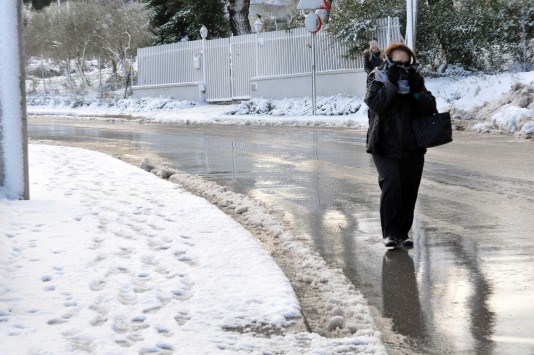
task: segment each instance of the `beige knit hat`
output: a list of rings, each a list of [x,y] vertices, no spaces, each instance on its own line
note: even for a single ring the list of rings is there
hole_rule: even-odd
[[[369,42],[370,49],[371,48],[379,48],[378,43],[376,40],[373,40]]]

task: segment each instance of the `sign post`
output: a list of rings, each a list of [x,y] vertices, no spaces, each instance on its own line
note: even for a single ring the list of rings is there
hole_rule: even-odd
[[[306,29],[310,32],[311,36],[312,58],[312,115],[316,115],[316,39],[315,34],[321,29],[322,25],[322,21],[319,15],[315,13],[309,13],[305,19],[305,25]]]
[[[297,10],[309,10],[316,11],[308,13],[305,19],[305,28],[310,32],[311,36],[312,60],[312,115],[316,116],[316,39],[315,35],[322,28],[323,20],[325,24],[328,20],[332,0],[300,0],[297,6]]]

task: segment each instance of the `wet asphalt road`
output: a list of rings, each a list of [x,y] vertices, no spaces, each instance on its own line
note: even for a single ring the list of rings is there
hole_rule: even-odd
[[[364,148],[365,132],[348,129],[214,126],[200,127],[64,121],[29,120],[30,139],[48,139],[73,143],[95,142],[103,146],[116,144],[127,145],[155,153],[172,162],[172,166],[188,173],[195,174],[284,209],[294,225],[313,240],[315,247],[330,265],[342,268],[348,277],[383,317],[391,320],[393,332],[388,332],[383,319],[379,319],[389,353],[459,354],[534,354],[534,251],[532,237],[534,230],[534,143],[503,136],[485,136],[470,134],[456,134],[454,143],[433,149],[428,152],[412,233],[416,246],[410,251],[386,251],[381,244],[378,208],[379,192],[375,168]]]

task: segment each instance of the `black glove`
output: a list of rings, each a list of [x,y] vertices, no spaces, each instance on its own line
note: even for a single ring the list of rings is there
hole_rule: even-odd
[[[388,79],[392,84],[397,85],[397,83],[400,77],[400,68],[395,65],[391,66],[393,67],[386,67]]]
[[[408,80],[410,88],[411,93],[417,93],[422,91],[425,89],[424,84],[424,78],[418,73],[417,72],[415,68],[411,67],[409,70]]]

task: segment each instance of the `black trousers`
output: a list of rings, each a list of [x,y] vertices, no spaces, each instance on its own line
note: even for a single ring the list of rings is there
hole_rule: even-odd
[[[413,222],[415,206],[424,165],[424,154],[410,159],[391,159],[376,155],[372,156],[379,175],[379,185],[381,189],[380,208],[381,223],[383,238],[390,236],[398,238],[406,238]]]

